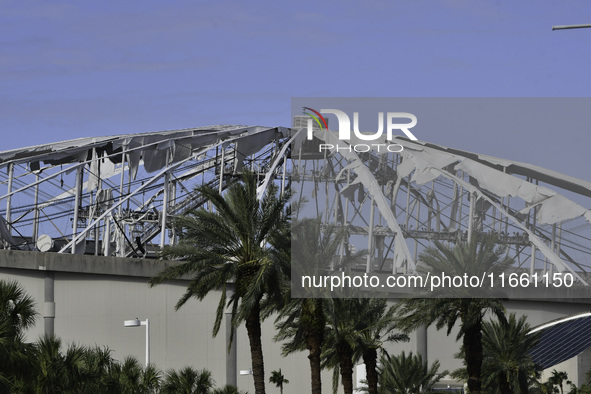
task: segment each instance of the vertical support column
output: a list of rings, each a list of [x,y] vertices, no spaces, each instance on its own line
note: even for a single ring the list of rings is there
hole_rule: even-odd
[[[431,232],[432,230],[432,220],[434,216],[434,212],[433,205],[435,199],[434,182],[433,180],[431,186],[431,190],[430,194],[434,197],[430,200],[429,199],[429,192],[427,195],[427,203],[428,201],[427,210],[427,231]]]
[[[8,196],[6,200],[6,220],[9,233],[12,235],[12,228],[11,207],[11,201],[12,197],[9,193],[12,193],[12,188],[14,173],[14,163],[10,163],[8,166],[8,183],[7,192]],[[8,249],[11,249],[11,244],[6,243]]]
[[[406,209],[405,228],[408,232],[409,228],[410,210],[410,187],[411,189],[410,182],[410,175],[408,178],[407,185],[406,204]]]
[[[78,221],[79,209],[81,197],[82,186],[83,166],[80,164],[77,168],[76,176],[75,197],[75,203],[74,212],[73,225],[72,238],[74,238],[78,231]],[[73,242],[71,249],[71,253],[74,254],[76,253],[77,242]]]
[[[342,267],[343,260],[346,254],[345,246],[346,244],[344,236],[341,241],[340,248],[339,264],[341,272],[343,269],[343,265]],[[344,215],[343,222],[343,228],[347,230],[348,222],[348,211],[349,201],[348,197],[345,197]],[[350,170],[347,170],[347,186],[351,185],[350,184]],[[334,270],[334,264],[332,261],[329,269]],[[348,237],[347,240],[348,243]]]
[[[468,243],[470,243],[472,238],[473,228],[474,214],[475,206],[475,202],[476,194],[471,192],[470,193],[470,202],[469,215],[468,230],[467,239]]]
[[[576,356],[577,370],[577,377],[576,379],[570,376],[568,377],[578,385],[582,385],[582,384],[586,383],[586,373],[590,370],[591,366],[591,348],[588,348],[584,351]]]
[[[492,215],[492,221],[491,228],[494,230],[496,226],[496,206],[493,205],[492,210],[491,217]]]
[[[503,218],[501,210],[499,213],[499,228],[498,230],[499,234],[502,232]],[[501,200],[500,205],[502,209],[504,206],[504,197],[501,197]]]
[[[120,180],[119,193],[120,197],[119,198],[119,206],[118,210],[119,214],[119,220],[121,220],[122,216],[122,212],[123,206],[122,202],[123,200],[124,180],[125,170],[126,148],[125,146],[122,153],[121,168]],[[127,170],[130,171],[130,169]]]
[[[284,155],[283,166],[282,174],[281,189],[281,194],[284,194],[285,190],[286,174],[287,160],[288,162],[287,154]]]
[[[507,216],[505,219],[505,234],[509,235],[508,234],[508,222],[509,220]],[[507,211],[510,212],[510,197],[508,194],[507,199]]]
[[[418,327],[416,331],[417,339],[417,346],[416,350],[418,354],[420,354],[424,363],[428,363],[428,345],[427,330],[426,326],[423,325]]]
[[[418,232],[420,229],[420,213],[421,203],[420,199],[415,200],[415,201],[417,209],[416,216],[416,231]],[[414,260],[418,262],[418,247],[419,239],[418,237],[414,239]]]
[[[230,308],[225,313],[226,348],[226,384],[229,385],[237,386],[237,352],[236,335],[234,335],[231,342],[232,334],[232,314]],[[227,288],[227,298],[229,299],[234,293],[233,285],[227,284],[233,288]]]
[[[161,250],[165,246],[166,228],[166,222],[168,213],[169,193],[170,172],[168,170],[164,175],[164,179],[163,194],[164,192],[163,201],[162,213],[161,224],[161,229],[160,246]],[[166,164],[168,167],[170,155],[170,151],[168,151],[167,156],[167,162]]]
[[[533,276],[535,272],[535,260],[536,248],[535,244],[531,243],[531,247],[530,266],[530,275]]]
[[[368,232],[368,254],[367,259],[366,272],[368,273],[372,272],[372,263],[374,251],[373,246],[374,245],[373,238],[373,233],[374,221],[375,211],[374,196],[372,195],[371,201],[370,216],[370,220]]]
[[[552,235],[550,248],[551,248],[552,253],[556,253],[555,247],[556,243],[556,224],[555,222],[552,226]],[[552,275],[554,266],[552,263],[550,266],[550,276]],[[548,261],[548,258],[546,258],[546,261]]]
[[[163,203],[161,223],[161,227],[160,248],[164,248],[165,244],[166,230],[166,223],[168,212],[168,207],[169,189],[168,191],[170,175],[167,171],[164,177],[164,190]]]
[[[459,203],[457,220],[459,233],[460,232],[461,232],[462,217],[463,207],[463,200],[464,190],[462,186],[459,186]]]
[[[34,196],[34,214],[33,227],[32,242],[34,243],[37,241],[39,229],[39,209],[38,205],[39,199],[39,185],[38,183],[35,187]],[[36,182],[39,182],[40,178],[39,174],[36,174]]]
[[[177,181],[173,180],[171,184],[170,185],[170,192],[169,201],[170,199],[169,207],[173,210],[172,215],[175,215],[174,208],[176,204],[177,186]],[[176,243],[177,241],[176,230],[174,226],[171,226],[171,235],[169,238],[169,243],[172,245]]]
[[[94,195],[94,200],[93,202],[91,193],[91,203],[94,202],[94,206],[89,210],[93,215],[89,219],[90,222],[94,220],[94,215],[100,216],[100,213],[98,212],[99,206],[98,202],[99,198],[99,195],[102,190],[101,165],[102,157],[102,153],[100,157],[97,158],[97,189]],[[101,221],[99,221],[95,224],[94,229],[95,252],[95,256],[98,256],[100,251],[99,244],[100,233]]]
[[[464,194],[464,190],[462,185],[458,185],[459,188],[458,193],[458,206],[457,217],[453,219],[456,220],[458,232],[458,234],[461,234],[462,224],[463,199]],[[463,180],[463,172],[461,178],[459,169],[456,173],[457,177]]]
[[[145,357],[146,367],[148,367],[150,363],[150,337],[149,320],[147,317],[145,321],[146,330],[146,334]]]
[[[532,241],[531,246],[530,268],[530,273],[532,276],[535,270],[535,262],[536,248],[535,243],[534,245]],[[530,228],[531,232],[535,234],[536,221],[537,211],[537,206],[535,206],[533,211],[532,220],[532,224]],[[545,274],[546,269],[545,267],[544,272]]]
[[[44,330],[45,335],[53,336],[54,334],[55,313],[54,290],[54,273],[50,271],[46,271],[44,281],[44,304],[43,308]]]
[[[225,148],[223,143],[221,146],[222,153],[221,151],[221,155],[220,171],[219,180],[219,188],[218,190],[221,195],[223,188],[223,183],[225,164]]]
[[[326,175],[325,182],[325,224],[329,225],[329,186],[328,175],[325,170],[325,177]],[[325,165],[327,165],[326,162],[326,158],[325,161]],[[326,156],[326,151],[325,154]]]
[[[104,223],[105,221],[105,228],[102,241],[103,243],[103,250],[104,256],[110,256],[111,254],[110,238],[111,236],[111,228],[110,226],[111,222],[110,217],[106,217]]]
[[[556,247],[556,254],[559,258],[561,253],[561,248],[562,230],[562,220],[559,224],[558,228],[558,232],[556,242],[555,249]]]
[[[126,233],[126,225],[123,219],[123,198],[125,178],[125,170],[126,156],[128,159],[129,155],[127,153],[127,146],[124,146],[123,148],[121,160],[121,169],[119,191],[119,200],[118,215],[113,212],[112,218],[118,222],[122,228],[123,235]],[[107,223],[108,223],[106,231],[108,231],[108,241],[110,242],[110,218],[107,218]],[[131,169],[128,164],[128,178],[131,179]],[[108,244],[105,254],[110,253],[110,243]],[[120,231],[118,227],[114,227],[116,232]],[[115,238],[116,240],[118,236],[116,234]],[[129,199],[127,203],[129,207]]]
[[[299,175],[301,180],[302,178],[302,184],[303,182],[303,176],[301,166],[302,150],[301,146],[298,153],[298,177]],[[310,121],[311,123],[311,120]]]
[[[91,202],[94,206],[88,212],[92,213],[92,217],[89,217],[89,222],[93,221],[95,215],[100,216],[98,212],[98,201],[99,191],[101,190],[99,185],[99,188],[94,195],[94,202],[93,197],[91,192]],[[95,246],[95,250],[94,252],[95,256],[99,256],[99,252],[100,224],[100,220],[93,228]],[[100,179],[99,184],[100,186]]]

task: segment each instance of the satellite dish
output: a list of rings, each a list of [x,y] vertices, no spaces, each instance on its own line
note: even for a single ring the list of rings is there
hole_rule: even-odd
[[[54,241],[50,236],[46,234],[42,234],[37,238],[36,245],[37,249],[42,252],[47,252],[52,250],[54,246]]]

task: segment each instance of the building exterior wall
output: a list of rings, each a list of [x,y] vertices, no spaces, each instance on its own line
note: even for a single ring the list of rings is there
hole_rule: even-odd
[[[120,360],[129,355],[137,357],[140,362],[144,362],[145,346],[145,327],[125,328],[122,321],[137,318],[150,320],[150,343],[151,361],[163,370],[190,365],[198,369],[208,368],[219,385],[226,383],[226,364],[228,359],[225,327],[223,323],[217,337],[211,337],[220,292],[213,292],[201,302],[192,298],[176,312],[174,306],[186,289],[187,281],[173,281],[151,288],[147,284],[147,279],[159,272],[165,263],[151,260],[127,259],[10,251],[0,251],[0,276],[5,279],[16,279],[36,301],[40,315],[37,324],[27,332],[27,340],[32,341],[44,333],[45,276],[53,272],[55,310],[54,333],[66,343],[106,346],[113,350],[113,356]],[[274,318],[264,321],[262,328],[266,375],[280,368],[290,383],[284,387],[285,394],[309,392],[310,376],[307,353],[303,352],[286,357],[281,357],[281,344],[274,342]],[[507,301],[507,311],[527,315],[529,323],[533,326],[561,317],[588,310],[588,305],[567,302]],[[439,360],[443,368],[452,371],[462,365],[454,356],[460,347],[455,340],[456,330],[446,337],[445,330],[439,331],[430,326],[427,331],[427,353],[429,361]],[[250,369],[250,350],[245,328],[241,326],[237,332],[236,382],[241,389],[254,392],[252,376],[240,375],[238,371]],[[587,352],[554,368],[567,371],[573,381],[581,382],[590,363]],[[417,337],[415,332],[408,343],[385,345],[390,354],[396,354],[403,350],[417,352]],[[332,373],[326,370],[323,375],[323,391],[330,394]]]

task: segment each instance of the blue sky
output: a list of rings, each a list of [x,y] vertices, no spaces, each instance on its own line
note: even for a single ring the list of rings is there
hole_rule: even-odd
[[[587,1],[482,1],[470,0],[368,1],[275,2],[201,1],[103,1],[99,2],[19,1],[0,1],[0,126],[2,130],[2,150],[87,136],[97,136],[222,124],[290,126],[290,97],[295,96],[497,97],[590,96],[591,29],[551,31],[552,25],[591,23],[591,4]],[[468,142],[464,133],[442,137],[435,131],[421,134],[427,140],[523,161],[528,161],[566,172],[585,163],[591,140],[588,130],[562,130],[559,135],[544,135],[521,141],[523,154],[503,151],[503,144],[494,147],[495,139],[481,139],[476,130]],[[547,157],[553,147],[570,152],[558,169]],[[516,131],[508,130],[494,137],[506,146]],[[578,141],[573,148],[566,142]]]

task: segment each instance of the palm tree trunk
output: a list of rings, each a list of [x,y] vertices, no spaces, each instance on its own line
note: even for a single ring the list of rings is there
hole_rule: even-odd
[[[366,375],[368,387],[368,394],[378,394],[378,384],[377,361],[377,350],[374,348],[368,348],[363,354],[363,360],[365,365],[366,371]]]
[[[310,365],[311,377],[311,394],[322,394],[321,373],[321,355],[324,339],[325,319],[322,307],[322,299],[313,300],[309,299],[303,300],[302,313],[306,315],[304,319],[308,324],[308,328],[306,331],[306,346],[309,352],[308,356]]]
[[[353,374],[352,349],[350,345],[345,341],[341,341],[338,345],[338,348],[340,372],[344,391],[344,394],[353,394]]]
[[[310,365],[311,375],[311,394],[321,394],[322,390],[321,389],[321,341],[314,335],[312,335],[307,338],[307,346],[309,350],[309,354],[308,356]]]
[[[252,366],[253,375],[255,390],[255,394],[265,394],[264,364],[262,347],[261,336],[260,307],[258,300],[246,320],[246,327],[250,345]]]
[[[465,358],[468,377],[468,389],[471,394],[479,394],[481,390],[481,372],[483,355],[482,344],[481,322],[479,321],[466,328],[463,338],[463,343],[465,354]]]
[[[507,380],[507,376],[504,373],[499,375],[499,387],[502,394],[514,394],[514,392],[511,386]]]
[[[527,393],[528,391],[529,386],[527,377],[524,373],[520,373],[518,379],[520,392]]]

